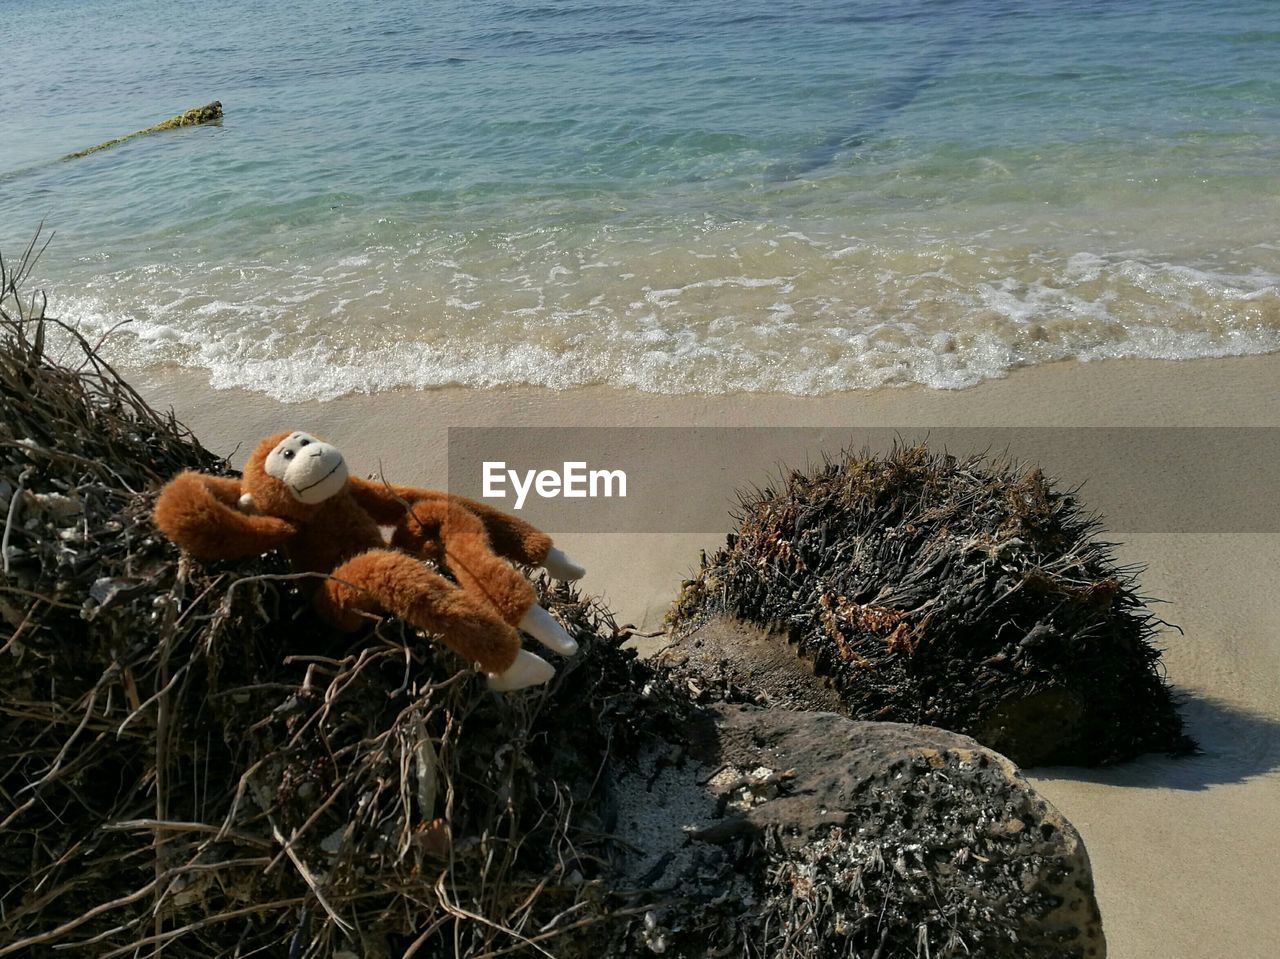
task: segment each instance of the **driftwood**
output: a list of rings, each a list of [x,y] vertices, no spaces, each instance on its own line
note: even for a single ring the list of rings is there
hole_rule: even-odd
[[[207,124],[219,121],[223,118],[223,108],[220,101],[215,101],[208,104],[192,109],[146,128],[127,135],[109,140],[89,148],[65,155],[61,159],[65,161],[80,158],[141,136],[181,127]]]

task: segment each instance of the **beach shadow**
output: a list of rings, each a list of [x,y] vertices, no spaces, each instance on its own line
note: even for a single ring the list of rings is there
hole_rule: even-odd
[[[1280,719],[1254,712],[1201,694],[1176,691],[1187,732],[1201,748],[1198,753],[1185,756],[1149,754],[1113,767],[1093,768],[1062,766],[1037,767],[1024,771],[1033,778],[1096,783],[1121,787],[1164,788],[1194,791],[1222,784],[1241,783],[1280,769]]]

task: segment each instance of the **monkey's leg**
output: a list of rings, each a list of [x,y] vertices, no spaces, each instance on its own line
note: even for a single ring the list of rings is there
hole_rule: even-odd
[[[498,610],[506,622],[527,633],[545,646],[562,655],[571,656],[578,651],[578,644],[551,615],[537,603],[533,588],[526,578],[507,561],[493,552],[485,526],[479,516],[455,503],[441,504],[447,511],[441,528],[446,564],[463,588],[482,598]]]
[[[444,562],[463,590],[491,606],[508,625],[516,626],[536,599],[531,585],[517,569],[493,552],[487,533],[480,519],[464,508],[453,506],[444,498],[415,504],[414,518],[401,525],[417,527],[421,532],[415,537],[412,530],[397,528],[393,544],[411,550],[419,537],[426,542],[437,537],[443,543]]]
[[[577,652],[578,644],[547,611],[538,605],[531,585],[519,571],[492,550],[485,522],[469,510],[444,495],[420,499],[397,524],[391,544],[420,556],[429,556],[438,561],[443,548],[443,560],[462,588],[498,612],[508,624],[526,632],[544,645],[561,655],[570,656]]]
[[[407,511],[395,524],[390,545],[413,555],[427,559],[437,564],[443,561],[441,528],[444,518],[444,511],[417,507],[413,513]],[[432,515],[438,511],[439,516]]]
[[[442,641],[469,663],[478,663],[487,673],[503,673],[516,662],[520,647],[518,633],[493,610],[410,555],[389,549],[374,549],[356,556],[334,570],[316,597],[320,610],[340,624],[350,625],[360,612],[384,610],[423,630],[439,635]]]

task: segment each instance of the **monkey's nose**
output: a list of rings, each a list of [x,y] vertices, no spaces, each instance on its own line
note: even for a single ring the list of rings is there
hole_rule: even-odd
[[[312,452],[311,456],[314,458],[323,455],[323,449],[317,449]]]

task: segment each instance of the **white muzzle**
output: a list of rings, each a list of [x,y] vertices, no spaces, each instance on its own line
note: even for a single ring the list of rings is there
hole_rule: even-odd
[[[348,471],[343,456],[337,448],[306,433],[296,432],[281,441],[267,457],[264,466],[266,472],[285,484],[296,499],[303,503],[313,505],[324,501],[342,490],[348,480]]]

